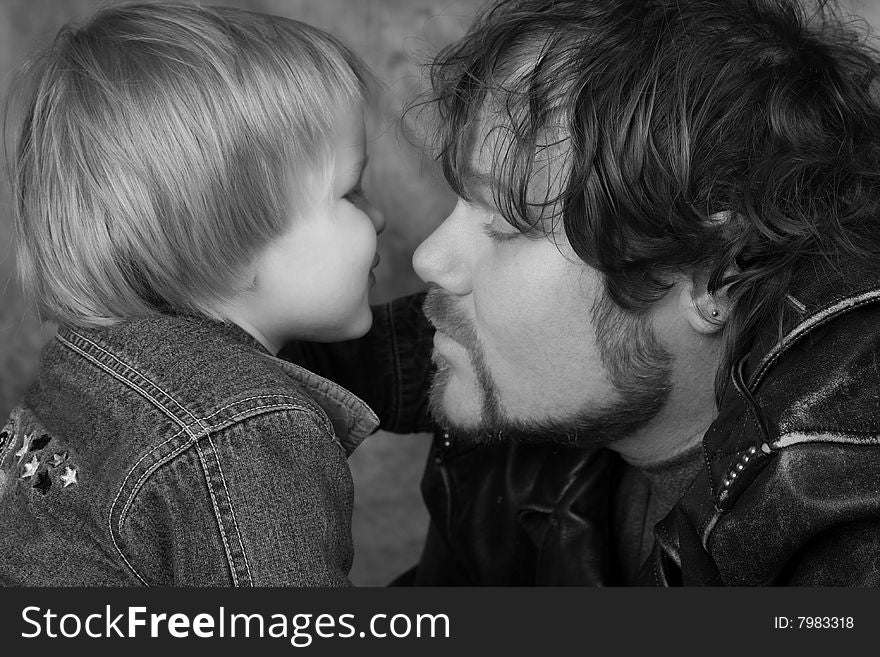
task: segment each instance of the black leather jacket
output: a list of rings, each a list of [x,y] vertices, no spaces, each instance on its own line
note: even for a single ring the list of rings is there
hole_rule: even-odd
[[[848,267],[841,272],[811,272],[801,278],[783,316],[781,338],[768,334],[734,370],[717,418],[703,438],[706,466],[671,513],[656,528],[655,550],[643,573],[643,583],[663,585],[880,585],[880,302],[880,282],[875,274]]]
[[[655,527],[655,549],[643,570],[640,583],[650,585],[880,585],[880,276],[849,267],[840,272],[817,272],[811,267],[794,285],[780,325],[760,339],[732,373],[717,416],[703,440],[706,465],[669,515]],[[432,519],[425,550],[412,583],[428,585],[603,585],[620,583],[610,539],[613,518],[611,498],[623,465],[615,455],[605,450],[511,444],[476,447],[462,444],[449,434],[437,433],[423,481],[423,494]],[[420,297],[411,297],[379,310],[372,333],[365,339],[336,347],[298,347],[287,352],[313,370],[335,378],[373,405],[388,431],[414,431],[429,428],[424,399],[428,374],[431,330],[419,313]]]

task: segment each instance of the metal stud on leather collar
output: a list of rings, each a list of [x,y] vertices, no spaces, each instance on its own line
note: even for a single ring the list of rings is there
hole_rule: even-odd
[[[731,468],[721,483],[721,490],[719,493],[719,497],[724,497],[728,489],[736,479],[739,473],[743,470],[745,466],[757,451],[756,446],[751,446],[746,452]]]

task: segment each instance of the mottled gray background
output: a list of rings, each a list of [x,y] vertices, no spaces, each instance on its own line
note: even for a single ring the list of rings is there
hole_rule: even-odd
[[[332,32],[360,53],[387,86],[373,131],[366,187],[371,199],[386,215],[389,226],[379,241],[382,263],[377,271],[376,302],[416,290],[421,285],[411,270],[410,257],[414,248],[442,219],[452,206],[452,199],[433,167],[421,157],[420,150],[401,137],[399,122],[400,109],[425,86],[421,66],[435,50],[465,33],[480,0],[218,0],[218,4],[243,7],[304,20]],[[428,436],[397,436],[381,433],[368,439],[351,459],[356,489],[354,531],[356,554],[352,578],[357,585],[382,585],[416,561],[428,521],[417,489],[428,444]],[[0,187],[0,417],[1,421],[34,375],[38,350],[52,332],[41,328],[15,283],[10,242],[10,193],[5,168]],[[0,7],[0,97],[5,101],[11,72],[35,49],[45,45],[65,22],[82,19],[108,3],[95,0],[2,0]],[[880,27],[880,0],[843,0],[843,5]]]

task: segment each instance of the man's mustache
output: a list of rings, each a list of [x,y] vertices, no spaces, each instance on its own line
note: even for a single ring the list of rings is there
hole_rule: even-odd
[[[436,284],[430,284],[423,306],[423,311],[426,317],[435,328],[470,350],[477,344],[476,332],[472,321],[456,303],[452,297]]]

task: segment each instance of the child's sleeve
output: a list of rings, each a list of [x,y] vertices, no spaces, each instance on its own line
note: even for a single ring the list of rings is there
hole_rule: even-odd
[[[143,583],[190,586],[232,585],[243,586],[350,586],[348,575],[352,561],[351,521],[353,497],[352,482],[344,451],[312,410],[283,409],[255,415],[202,438],[155,471],[139,490],[119,528],[118,546],[128,565]]]
[[[434,430],[428,414],[428,394],[432,367],[431,356],[434,330],[422,313],[423,293],[397,299],[387,304],[373,307],[373,326],[366,336],[357,340],[338,343],[296,342],[287,344],[278,356],[300,365],[345,387],[368,403],[379,416],[382,429],[396,433],[428,432]]]
[[[243,576],[256,586],[349,586],[348,576],[353,556],[351,525],[353,497],[352,481],[344,450],[318,422],[312,411],[288,411],[256,416],[218,435],[215,444],[232,507],[229,514],[234,526],[227,527],[228,540],[240,540],[243,555],[238,565]]]

